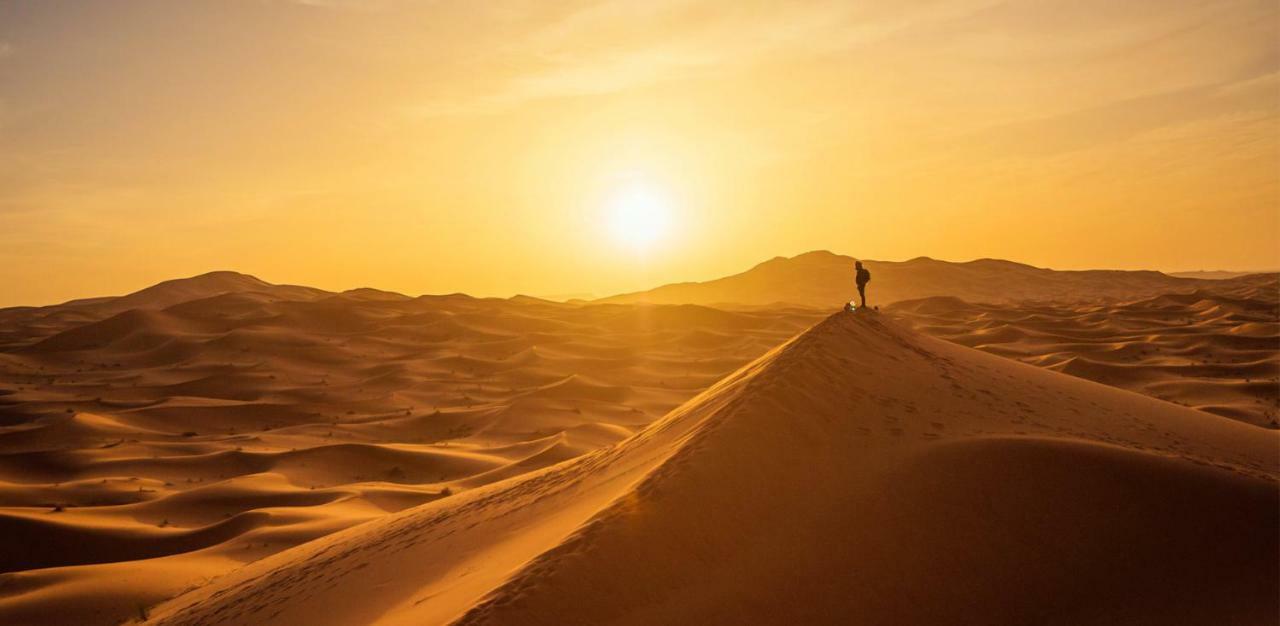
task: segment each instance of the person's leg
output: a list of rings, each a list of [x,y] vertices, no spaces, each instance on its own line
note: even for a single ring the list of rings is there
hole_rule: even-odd
[[[860,303],[859,308],[863,308],[866,306],[865,293],[865,285],[859,285],[858,290],[860,298]]]

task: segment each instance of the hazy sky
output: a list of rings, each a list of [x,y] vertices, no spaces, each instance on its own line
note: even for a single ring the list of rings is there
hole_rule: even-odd
[[[35,304],[132,290],[168,278],[230,268],[271,280],[335,288],[374,286],[413,294],[462,291],[480,295],[614,293],[672,281],[718,277],[773,256],[822,248],[873,259],[1001,257],[1056,268],[1256,269],[1280,266],[1280,2],[1167,0],[718,2],[676,0],[399,2],[394,0],[0,1],[0,304]],[[609,216],[634,192],[666,216],[665,229],[646,247],[629,245]]]

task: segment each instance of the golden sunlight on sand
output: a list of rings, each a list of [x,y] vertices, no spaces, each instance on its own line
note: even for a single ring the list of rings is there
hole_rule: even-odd
[[[149,626],[1280,626],[1280,0],[802,0],[502,0],[486,2],[387,0],[96,0],[0,3],[0,625]]]

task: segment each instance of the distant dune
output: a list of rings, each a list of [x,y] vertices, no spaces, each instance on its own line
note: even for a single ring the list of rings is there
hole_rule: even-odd
[[[325,291],[309,287],[271,284],[252,276],[230,271],[216,271],[189,278],[169,280],[125,296],[114,298],[97,298],[86,301],[72,301],[61,306],[78,306],[98,312],[115,313],[133,309],[161,309],[175,304],[228,293],[252,292],[283,300],[302,300],[313,299],[331,294]]]
[[[565,305],[532,298],[479,299],[461,294],[415,298],[366,288],[342,293],[272,285],[248,276],[222,272],[167,282],[128,296],[0,312],[0,623],[114,624],[192,585],[278,551],[399,510],[527,473],[618,442],[813,322],[812,311],[731,312],[695,306]]]
[[[1280,275],[1264,274],[1217,281],[1189,293],[1176,293],[1107,304],[1023,304],[1013,307],[969,303],[953,298],[931,298],[896,303],[887,310],[906,319],[925,332],[986,351],[1270,428],[1280,426]]]
[[[938,296],[950,296],[973,302],[1005,302],[1035,300],[1059,300],[1072,301],[1135,297],[1192,289],[1202,283],[1195,279],[1174,277],[1152,271],[1089,270],[1085,271],[1056,271],[1002,260],[986,259],[957,263],[922,257],[903,262],[863,260],[873,277],[868,290],[869,304],[884,305],[899,301]],[[599,302],[723,305],[767,305],[782,303],[834,310],[855,296],[853,258],[819,250],[790,258],[777,257],[741,273],[711,281],[667,285],[643,292],[607,297]]]
[[[158,310],[182,303],[231,293],[254,294],[255,298],[272,301],[287,300],[311,300],[334,294],[318,289],[300,286],[271,284],[252,276],[228,271],[216,271],[189,278],[169,280],[124,296],[75,300],[59,305],[40,307],[16,307],[0,309],[0,351],[91,321],[99,321],[115,314],[136,310]]]
[[[732,375],[630,439],[575,460],[391,516],[262,560],[156,608],[155,624],[780,624],[825,623],[896,624],[1264,624],[1276,622],[1278,525],[1276,438],[1267,431],[910,333],[872,313],[839,313]]]
[[[873,266],[873,295],[941,293],[863,313],[828,316],[847,296],[851,258],[815,253],[768,262],[727,282],[792,292],[783,302],[730,305],[555,302],[531,297],[411,296],[369,288],[334,293],[223,272],[170,281],[131,295],[0,310],[0,623],[104,625],[142,619],[173,624],[354,624],[843,623],[855,613],[865,623],[1046,623],[1064,592],[1080,607],[1069,623],[1270,623],[1262,597],[1275,594],[1277,437],[1274,428],[1280,382],[1280,278],[1272,274],[1201,282],[1154,273],[1056,272],[998,260],[956,264],[927,260]],[[995,285],[1032,301],[979,302]],[[821,297],[839,297],[835,307],[815,308]]]
[[[1220,280],[1242,277],[1260,272],[1251,272],[1229,271],[1217,270],[1211,271],[1199,270],[1201,271],[1169,272],[1170,276],[1199,279]]]

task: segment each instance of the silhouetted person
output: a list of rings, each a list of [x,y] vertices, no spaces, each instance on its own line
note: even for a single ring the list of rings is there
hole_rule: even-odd
[[[856,284],[860,299],[859,309],[866,307],[865,287],[871,278],[870,272],[864,268],[861,261],[855,261],[856,275]]]

